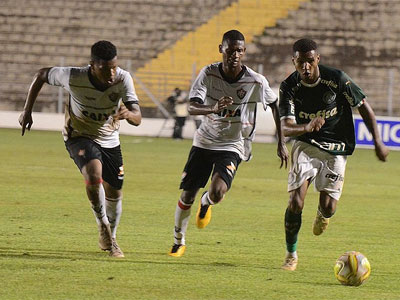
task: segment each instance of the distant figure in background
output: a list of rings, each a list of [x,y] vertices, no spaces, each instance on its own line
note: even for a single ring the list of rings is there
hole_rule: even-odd
[[[223,200],[231,185],[242,160],[248,161],[251,157],[251,143],[254,137],[256,122],[255,118],[256,106],[258,102],[262,103],[265,110],[271,107],[278,133],[278,139],[277,154],[281,162],[281,166],[287,165],[288,153],[280,128],[277,96],[270,87],[265,77],[255,72],[243,64],[241,60],[245,53],[245,39],[242,33],[236,30],[231,30],[224,34],[218,49],[222,56],[222,62],[214,63],[203,68],[197,77],[190,90],[190,98],[189,111],[191,115],[201,115],[205,117],[195,134],[189,156],[183,172],[180,187],[183,190],[176,206],[175,214],[174,243],[169,253],[170,256],[180,257],[184,254],[186,247],[185,238],[190,216],[192,205],[200,188],[204,188],[211,174],[211,182],[208,189],[201,196],[196,217],[196,224],[198,228],[205,228],[211,220],[211,208]]]
[[[170,114],[174,116],[175,114],[175,106],[177,98],[180,95],[181,91],[179,88],[175,88],[173,92],[165,101],[165,106],[167,110]]]
[[[29,131],[33,123],[32,116],[33,106],[40,91],[45,83],[56,86],[61,86],[69,92],[70,96],[65,108],[65,125],[63,133],[66,148],[83,176],[86,186],[86,192],[98,225],[99,235],[99,247],[103,250],[107,250],[112,257],[125,257],[116,240],[116,232],[122,213],[122,187],[124,176],[124,170],[119,138],[119,121],[125,119],[131,125],[138,126],[141,122],[141,114],[131,75],[117,66],[117,49],[110,41],[100,41],[91,46],[91,58],[90,65],[85,67],[55,67],[39,69],[29,89],[24,109],[19,118],[19,122],[22,127],[22,136],[27,128]]]
[[[312,181],[319,192],[319,204],[313,226],[313,235],[320,235],[325,231],[329,223],[330,218],[335,214],[337,203],[341,195],[344,181],[347,156],[353,153],[355,146],[355,136],[352,112],[352,108],[357,108],[364,122],[371,133],[374,141],[376,155],[380,161],[385,161],[389,152],[381,140],[374,113],[367,101],[363,92],[346,73],[340,70],[319,64],[320,58],[315,41],[308,39],[302,39],[294,42],[292,61],[296,70],[280,85],[280,100],[279,104],[282,130],[285,136],[295,138],[291,153],[291,165],[288,178],[289,201],[285,214],[286,257],[282,268],[286,270],[295,271],[298,262],[297,251],[297,239],[302,221],[302,212],[308,187]]]
[[[186,119],[189,114],[188,111],[188,104],[187,93],[178,88],[174,91],[178,91],[176,95],[175,108],[175,121],[172,138],[177,139],[183,139],[182,133],[184,125],[185,125]]]

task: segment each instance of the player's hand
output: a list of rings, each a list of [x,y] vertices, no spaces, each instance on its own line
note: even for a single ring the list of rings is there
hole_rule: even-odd
[[[382,142],[375,144],[375,151],[376,155],[380,161],[385,162],[387,159],[388,154],[389,156],[389,150]]]
[[[305,126],[305,131],[308,132],[319,131],[324,124],[325,123],[325,119],[321,117],[317,117],[313,119]]]
[[[280,168],[282,168],[284,164],[285,165],[285,169],[287,169],[288,161],[289,157],[289,153],[285,143],[284,142],[282,143],[278,143],[278,145],[277,154],[281,161]]]
[[[232,97],[224,96],[220,98],[213,108],[213,112],[215,113],[219,113],[221,111],[226,108],[233,103],[233,101]]]
[[[22,128],[22,137],[24,134],[26,129],[30,130],[32,126],[33,122],[32,116],[31,113],[25,112],[26,111],[22,112],[20,116],[19,117],[18,121]]]
[[[130,116],[130,112],[125,105],[121,105],[119,109],[115,115],[113,116],[114,120],[121,120],[128,119]]]

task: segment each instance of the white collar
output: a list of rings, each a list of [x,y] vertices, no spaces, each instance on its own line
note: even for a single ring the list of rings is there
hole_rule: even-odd
[[[317,86],[320,82],[321,81],[321,77],[319,77],[316,82],[315,82],[311,84],[309,84],[305,82],[302,80],[299,82],[306,87],[311,87],[309,88]]]

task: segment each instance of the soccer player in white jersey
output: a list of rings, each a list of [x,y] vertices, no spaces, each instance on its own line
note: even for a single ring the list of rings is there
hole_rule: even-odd
[[[110,41],[100,41],[91,46],[91,58],[90,65],[83,67],[56,67],[40,69],[35,76],[29,89],[24,109],[19,118],[23,136],[26,129],[30,130],[33,123],[32,116],[32,109],[36,99],[44,83],[62,87],[68,91],[70,95],[65,107],[65,125],[63,131],[63,135],[66,147],[71,157],[80,170],[86,184],[86,192],[98,225],[99,233],[99,247],[103,250],[108,250],[111,257],[125,257],[116,240],[116,231],[122,214],[122,188],[124,173],[119,137],[119,120],[125,119],[131,125],[138,126],[141,122],[141,113],[134,87],[132,78],[128,72],[118,67],[117,62],[117,49]]]
[[[321,235],[328,226],[330,217],[334,215],[338,201],[342,192],[347,156],[353,153],[355,145],[355,137],[352,113],[352,108],[357,108],[373,137],[376,155],[380,161],[386,161],[388,150],[383,143],[380,137],[373,110],[369,105],[363,92],[353,81],[349,76],[340,70],[319,64],[320,58],[315,41],[308,39],[301,39],[293,44],[293,63],[296,70],[288,78],[281,83],[279,105],[283,132],[285,136],[296,138],[291,151],[291,164],[288,181],[289,200],[285,215],[286,256],[282,268],[291,271],[295,270],[298,262],[297,251],[297,238],[301,225],[302,219],[301,215],[307,190],[312,181],[320,193],[317,215],[313,224],[313,235]]]
[[[180,187],[183,191],[176,207],[175,218],[174,243],[168,255],[176,257],[182,256],[186,248],[185,243],[185,236],[190,215],[191,207],[200,188],[204,187],[212,173],[210,188],[202,194],[196,218],[197,228],[205,228],[211,220],[211,207],[221,201],[230,187],[238,167],[242,160],[248,161],[251,157],[251,143],[255,132],[256,104],[261,102],[266,110],[269,105],[272,110],[277,130],[278,146],[277,153],[281,161],[281,166],[287,166],[288,153],[280,127],[277,97],[270,87],[265,77],[240,63],[246,51],[244,35],[235,29],[224,33],[219,51],[222,55],[222,62],[209,65],[202,69],[193,84],[189,96],[190,100],[189,111],[190,115],[206,115],[200,127],[196,131],[188,160],[185,166]]]

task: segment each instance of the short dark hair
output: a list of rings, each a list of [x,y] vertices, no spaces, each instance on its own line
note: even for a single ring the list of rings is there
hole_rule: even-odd
[[[293,51],[294,53],[298,51],[298,52],[302,52],[305,53],[313,50],[317,50],[317,44],[316,42],[312,40],[307,38],[303,38],[296,41],[293,45]]]
[[[115,46],[111,42],[103,40],[101,40],[92,45],[91,50],[91,59],[95,61],[102,60],[107,61],[111,60],[117,56],[117,50]]]
[[[225,32],[223,36],[222,42],[229,40],[232,41],[236,40],[245,41],[244,35],[240,32],[237,30],[231,30],[226,32]]]

